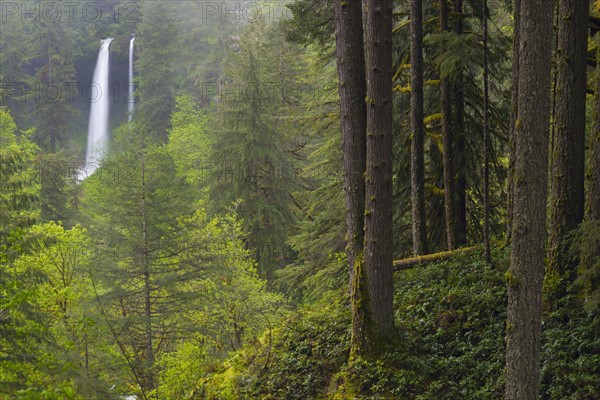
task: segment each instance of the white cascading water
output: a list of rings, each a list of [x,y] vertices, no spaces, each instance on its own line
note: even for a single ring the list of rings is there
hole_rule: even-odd
[[[135,37],[132,37],[130,41],[129,52],[129,85],[128,102],[129,100],[128,107],[128,121],[131,122],[133,116],[134,106],[134,97],[133,95],[134,91],[134,87],[133,78],[134,80],[133,71],[134,44]]]
[[[85,168],[79,178],[81,180],[92,174],[98,167],[101,160],[107,150],[109,137],[108,127],[110,94],[109,96],[109,47],[114,38],[108,38],[101,41],[101,48],[98,55],[98,58],[93,77],[92,89],[88,94],[91,105],[88,129],[86,160]]]

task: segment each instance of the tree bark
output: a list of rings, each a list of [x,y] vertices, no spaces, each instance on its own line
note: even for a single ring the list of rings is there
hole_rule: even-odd
[[[365,101],[366,89],[363,41],[362,12],[360,3],[335,0],[336,26],[336,56],[339,82],[338,89],[340,100],[340,118],[342,137],[342,146],[344,165],[344,184],[346,207],[347,244],[347,250],[350,267],[353,267],[356,256],[362,252],[363,241],[364,205],[365,200],[364,187],[364,174],[366,167],[366,106]]]
[[[556,109],[554,119],[555,135],[552,141],[549,242],[548,246],[549,256],[548,273],[558,276],[565,276],[575,265],[567,266],[568,243],[565,239],[568,233],[579,226],[582,221],[584,212],[584,191],[585,149],[587,42],[589,2],[580,0],[559,0],[558,12],[557,62],[556,71]]]
[[[596,67],[596,74],[594,87],[595,91],[594,98],[593,124],[590,134],[589,157],[588,165],[586,173],[586,181],[587,189],[585,203],[585,222],[582,234],[580,268],[580,273],[585,274],[585,279],[583,285],[584,296],[590,298],[600,287],[600,272],[597,267],[597,260],[600,255],[600,240],[597,233],[594,233],[598,228],[600,224],[600,34],[597,34],[596,41],[597,46]]]
[[[451,90],[449,78],[445,77],[441,77],[441,81],[442,121],[443,161],[444,189],[444,203],[447,246],[448,250],[452,250],[455,248],[456,234],[455,195],[454,174],[453,147],[453,133],[451,127]],[[448,5],[447,0],[440,0],[440,31],[445,32],[449,31],[448,14]]]
[[[520,8],[521,0],[514,0],[513,4],[514,22],[513,44],[512,55],[513,59],[512,64],[511,101],[510,131],[509,134],[509,161],[508,174],[507,229],[507,243],[511,242],[512,226],[512,215],[514,194],[513,191],[514,155],[514,143],[516,122],[518,113],[518,88],[519,66],[518,60],[519,56],[520,30],[519,24],[520,18],[518,11]]]
[[[412,219],[413,251],[415,255],[421,255],[427,253],[427,247],[424,184],[424,131],[423,90],[423,37],[422,14],[422,0],[411,0],[410,6],[411,58],[411,126],[412,130],[411,151],[411,183]]]
[[[546,206],[548,167],[548,133],[550,113],[552,2],[544,0],[522,2],[515,11],[520,17],[519,53],[518,102],[518,112],[515,127],[514,142],[515,146],[513,181],[514,197],[512,227],[512,244],[509,270],[507,274],[508,297],[506,339],[506,384],[505,399],[510,400],[538,400],[540,383],[541,299],[544,273],[544,262],[546,231]]]
[[[600,221],[600,34],[597,34],[596,42],[597,46],[597,63],[596,68],[593,122],[590,141],[589,158],[588,167],[586,175],[587,184],[585,220],[590,221]]]
[[[461,246],[467,243],[467,220],[466,197],[466,177],[465,173],[466,167],[466,137],[464,117],[465,111],[465,107],[464,92],[463,88],[464,84],[463,71],[458,71],[454,90],[455,94],[455,132],[454,137],[455,141],[454,148],[454,152],[456,173],[456,205],[455,209],[456,215],[456,246]],[[463,0],[456,0],[454,11],[456,16],[455,31],[456,35],[462,35],[464,31],[462,15],[463,11]]]
[[[489,162],[490,144],[489,121],[489,69],[488,26],[488,11],[487,0],[483,0],[483,17],[482,21],[483,27],[483,51],[484,55],[483,66],[483,112],[484,116],[483,127],[483,141],[484,163],[483,183],[484,195],[484,249],[485,259],[488,264],[491,264],[490,228],[489,179]]]
[[[517,121],[517,116],[519,112],[519,105],[518,101],[519,93],[519,52],[520,30],[519,23],[520,17],[518,11],[521,6],[521,0],[514,0],[513,5],[514,24],[512,60],[511,104],[510,115],[510,130],[508,140],[509,153],[508,164],[508,192],[506,234],[506,242],[510,244],[512,232],[512,215],[514,194],[513,191],[513,173],[515,169],[515,129]]]
[[[364,0],[363,7],[365,62],[367,83],[367,134],[365,222],[364,271],[368,294],[369,314],[367,319],[366,340],[366,347],[369,353],[377,353],[385,342],[393,333],[393,274],[392,263],[393,259],[392,226],[392,136],[393,130],[392,107],[392,22],[393,0]]]
[[[366,299],[361,298],[364,294],[364,274],[356,269],[362,269],[364,231],[365,191],[364,175],[366,168],[366,105],[365,101],[366,91],[363,39],[362,10],[360,2],[351,2],[340,0],[335,0],[334,4],[336,23],[336,56],[339,82],[338,89],[340,100],[340,118],[342,141],[344,186],[346,209],[346,235],[347,245],[346,250],[349,266],[351,306],[353,319],[352,340],[352,348],[360,347],[364,342],[364,329],[366,313]]]

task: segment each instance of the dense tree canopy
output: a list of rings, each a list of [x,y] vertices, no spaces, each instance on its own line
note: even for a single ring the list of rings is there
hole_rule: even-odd
[[[152,0],[68,2],[1,2],[0,29],[0,399],[174,399],[591,399],[600,397],[600,1],[416,0],[161,1]],[[107,144],[93,173],[84,160],[96,128],[105,123]],[[107,52],[100,51],[101,40],[113,38]],[[109,86],[93,78],[100,69]],[[97,124],[91,114],[108,116]]]

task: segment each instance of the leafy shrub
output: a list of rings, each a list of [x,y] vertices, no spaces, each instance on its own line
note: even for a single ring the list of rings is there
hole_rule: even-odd
[[[506,305],[506,289],[505,280],[509,253],[507,249],[494,252],[494,266],[487,266],[481,251],[457,255],[451,259],[396,273],[395,292],[395,317],[398,330],[396,338],[384,354],[375,360],[358,359],[349,367],[347,361],[350,336],[350,317],[347,305],[336,303],[321,307],[313,306],[300,310],[268,337],[236,353],[224,369],[212,377],[208,387],[227,387],[230,398],[217,391],[206,398],[218,399],[398,399],[435,400],[502,399],[504,394],[504,364]],[[600,339],[587,311],[574,299],[566,299],[556,310],[544,312],[542,360],[542,399],[600,399]]]
[[[594,328],[594,312],[584,310],[579,302],[572,296],[568,296],[561,307],[544,315],[544,323],[542,337],[542,398],[547,399],[567,399],[588,400],[600,398],[600,335]]]
[[[317,398],[323,395],[330,378],[347,362],[348,346],[350,339],[350,316],[347,309],[338,304],[323,304],[302,309],[289,318],[281,327],[265,334],[258,343],[247,346],[233,357],[226,365],[227,369],[216,375],[208,385],[208,398],[226,398],[223,392],[225,388],[237,399],[272,399],[301,400]]]
[[[494,253],[494,267],[487,266],[480,251],[475,253],[458,255],[449,260],[430,264],[423,268],[417,268],[398,274],[396,284],[396,321],[415,342],[415,353],[427,364],[425,384],[414,398],[419,399],[487,399],[502,398],[503,391],[501,378],[504,365],[504,335],[506,292],[503,277],[507,262],[505,253]]]

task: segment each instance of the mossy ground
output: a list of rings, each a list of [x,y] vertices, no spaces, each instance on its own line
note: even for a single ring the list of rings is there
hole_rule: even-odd
[[[348,368],[350,333],[350,312],[347,304],[330,302],[304,307],[289,318],[285,325],[234,355],[221,370],[204,383],[206,398],[223,399],[420,399],[503,399],[504,340],[506,313],[505,275],[508,264],[508,250],[494,252],[494,267],[486,266],[482,251],[456,255],[451,259],[395,273],[395,313],[397,336],[393,343],[389,343],[384,355],[375,360],[358,359]],[[574,300],[567,299],[558,310],[544,313],[542,387],[544,399],[600,399],[600,335],[592,329],[591,316]]]

